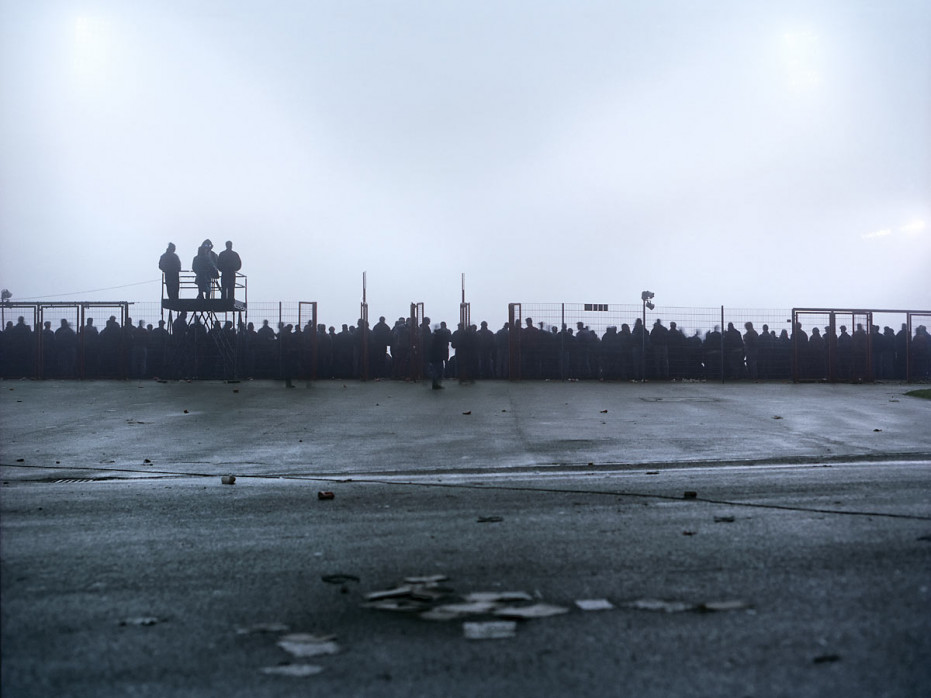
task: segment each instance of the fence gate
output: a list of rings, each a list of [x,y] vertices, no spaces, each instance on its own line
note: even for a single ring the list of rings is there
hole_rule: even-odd
[[[299,301],[298,306],[298,327],[310,326],[309,339],[307,337],[308,333],[306,329],[302,331],[301,361],[303,365],[303,374],[312,380],[317,378],[318,354],[318,340],[317,329],[318,319],[317,302]],[[309,344],[309,351],[304,350]],[[305,317],[307,321],[304,326]]]
[[[410,380],[418,381],[423,379],[424,371],[423,341],[422,340],[421,327],[424,317],[424,302],[412,302],[410,306],[410,349],[409,358],[410,362],[409,373]]]
[[[509,328],[508,341],[509,353],[508,357],[509,365],[509,376],[510,380],[520,380],[521,376],[521,356],[520,337],[522,326],[522,312],[521,303],[510,303],[508,307],[508,318]]]
[[[871,382],[875,379],[873,348],[873,311],[864,309],[795,308],[792,312],[792,381]]]

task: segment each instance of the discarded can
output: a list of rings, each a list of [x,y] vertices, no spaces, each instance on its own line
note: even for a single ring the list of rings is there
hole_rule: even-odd
[[[226,475],[221,477],[221,483],[225,485],[231,485],[235,484],[236,477],[232,475]]]
[[[331,500],[335,498],[335,494],[331,491],[318,491],[317,495],[319,500]]]

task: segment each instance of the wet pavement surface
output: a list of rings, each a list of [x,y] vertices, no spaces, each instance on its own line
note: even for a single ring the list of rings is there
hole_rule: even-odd
[[[9,696],[567,695],[712,696],[928,695],[931,681],[931,402],[907,397],[904,385],[478,383],[432,391],[425,384],[321,382],[288,390],[272,382],[210,383],[2,381],[0,385],[0,598],[2,602],[2,695]]]

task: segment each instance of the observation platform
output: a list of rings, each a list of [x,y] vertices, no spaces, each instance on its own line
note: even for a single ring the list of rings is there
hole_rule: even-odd
[[[162,298],[161,305],[162,309],[178,312],[184,311],[190,313],[215,313],[242,312],[246,310],[246,302],[234,299],[222,299],[216,298],[208,299],[186,298],[171,300]]]

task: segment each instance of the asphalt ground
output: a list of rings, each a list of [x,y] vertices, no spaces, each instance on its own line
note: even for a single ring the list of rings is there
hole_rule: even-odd
[[[210,383],[0,381],[0,675],[2,696],[437,696],[454,695],[927,696],[931,681],[931,402],[908,397],[904,385],[477,383],[432,391],[424,384],[319,382],[289,390],[273,382]],[[515,600],[462,608],[470,593],[522,592]],[[372,608],[371,593],[396,589],[384,602],[402,610]],[[470,640],[467,633],[493,630],[510,636]],[[397,591],[412,575],[436,580]],[[601,600],[606,610],[582,610],[584,600]],[[511,621],[515,614],[557,614]]]

